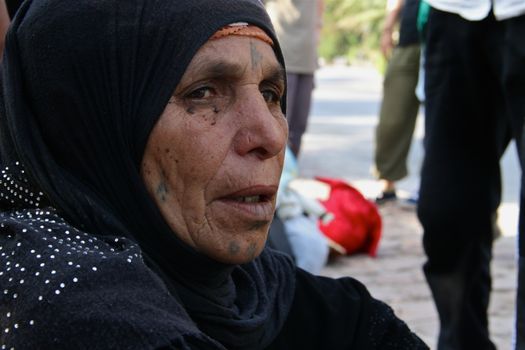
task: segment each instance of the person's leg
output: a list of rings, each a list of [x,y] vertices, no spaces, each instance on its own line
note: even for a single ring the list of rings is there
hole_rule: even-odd
[[[419,102],[414,91],[418,82],[419,64],[419,56],[420,52],[419,45],[412,45],[407,47],[397,47],[394,51],[388,66],[383,85],[383,95],[378,124],[376,130],[375,167],[375,174],[377,178],[394,182],[403,178],[408,174],[407,165],[407,159],[412,139],[419,108]]]
[[[525,139],[524,135],[525,103],[525,42],[523,39],[525,36],[525,16],[522,16],[505,21],[506,30],[505,43],[507,43],[504,52],[505,56],[503,78],[510,114],[512,118],[512,126],[520,160],[521,168],[525,170]],[[519,222],[518,269],[518,281],[516,319],[515,338],[515,349],[525,349],[525,179],[522,174],[521,183],[520,208]]]
[[[287,76],[288,85],[287,106],[287,114],[286,112],[289,128],[289,144],[291,149],[296,157],[298,156],[300,150],[302,137],[306,130],[311,104],[311,96],[313,88],[314,80],[313,74],[300,74],[288,73]]]
[[[289,131],[288,144],[291,149],[290,132],[290,127],[291,121],[295,112],[295,105],[297,98],[296,99],[297,90],[299,82],[299,74],[290,73],[288,72],[286,76],[287,84],[286,108],[286,117],[288,124]],[[295,156],[295,151],[294,154]]]
[[[423,268],[440,317],[440,329],[438,349],[495,349],[489,338],[487,311],[491,286],[490,265],[493,235],[493,216],[500,202],[501,186],[499,160],[508,142],[508,125],[505,116],[503,95],[500,88],[497,59],[488,44],[493,21],[469,22],[456,15],[431,9],[428,24],[426,54],[425,157],[422,169],[418,214],[424,230],[423,245],[428,259]]]

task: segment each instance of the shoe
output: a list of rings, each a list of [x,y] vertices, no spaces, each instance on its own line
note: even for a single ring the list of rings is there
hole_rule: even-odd
[[[392,202],[397,200],[397,195],[395,191],[389,191],[387,192],[382,192],[380,196],[376,197],[375,202],[376,204],[380,205],[384,204],[388,202]]]

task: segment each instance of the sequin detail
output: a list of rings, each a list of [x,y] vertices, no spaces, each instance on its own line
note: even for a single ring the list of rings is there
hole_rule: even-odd
[[[28,327],[46,327],[38,323],[38,315],[33,319],[20,319],[18,312],[22,305],[38,305],[38,303],[60,303],[61,298],[67,297],[82,282],[93,278],[104,270],[110,259],[112,265],[131,266],[133,262],[143,265],[142,256],[138,245],[126,238],[108,235],[98,236],[86,233],[73,227],[57,214],[56,210],[49,207],[43,207],[48,202],[42,192],[34,192],[29,184],[19,163],[0,170],[0,211],[0,315],[0,349],[13,349],[11,342],[19,332],[26,332]],[[38,294],[32,293],[32,289],[38,289]]]

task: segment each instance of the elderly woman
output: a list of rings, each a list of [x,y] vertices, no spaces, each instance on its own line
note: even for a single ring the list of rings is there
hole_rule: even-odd
[[[265,247],[268,228],[272,219],[287,135],[284,113],[285,81],[282,55],[266,13],[258,0],[75,0],[34,0],[23,3],[8,34],[2,74],[3,99],[0,127],[2,173],[0,179],[0,349],[324,349],[425,348],[424,344],[384,304],[372,298],[360,283],[350,278],[336,280],[313,276],[295,267],[287,257]]]

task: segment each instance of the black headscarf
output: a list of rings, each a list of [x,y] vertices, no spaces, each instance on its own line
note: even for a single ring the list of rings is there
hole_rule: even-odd
[[[6,39],[6,49],[3,61],[3,110],[0,128],[2,162],[5,166],[20,161],[33,187],[42,192],[52,207],[74,227],[97,236],[123,236],[138,243],[150,267],[159,275],[191,319],[181,318],[181,327],[193,322],[205,334],[231,349],[264,347],[278,334],[291,306],[294,290],[294,268],[288,258],[267,250],[251,263],[235,266],[220,263],[198,253],[178,239],[168,226],[148,194],[140,176],[140,165],[148,137],[196,51],[220,28],[230,23],[246,22],[264,29],[275,42],[274,50],[279,61],[284,64],[271,24],[259,0],[84,0],[34,0],[25,2],[19,10]]]

